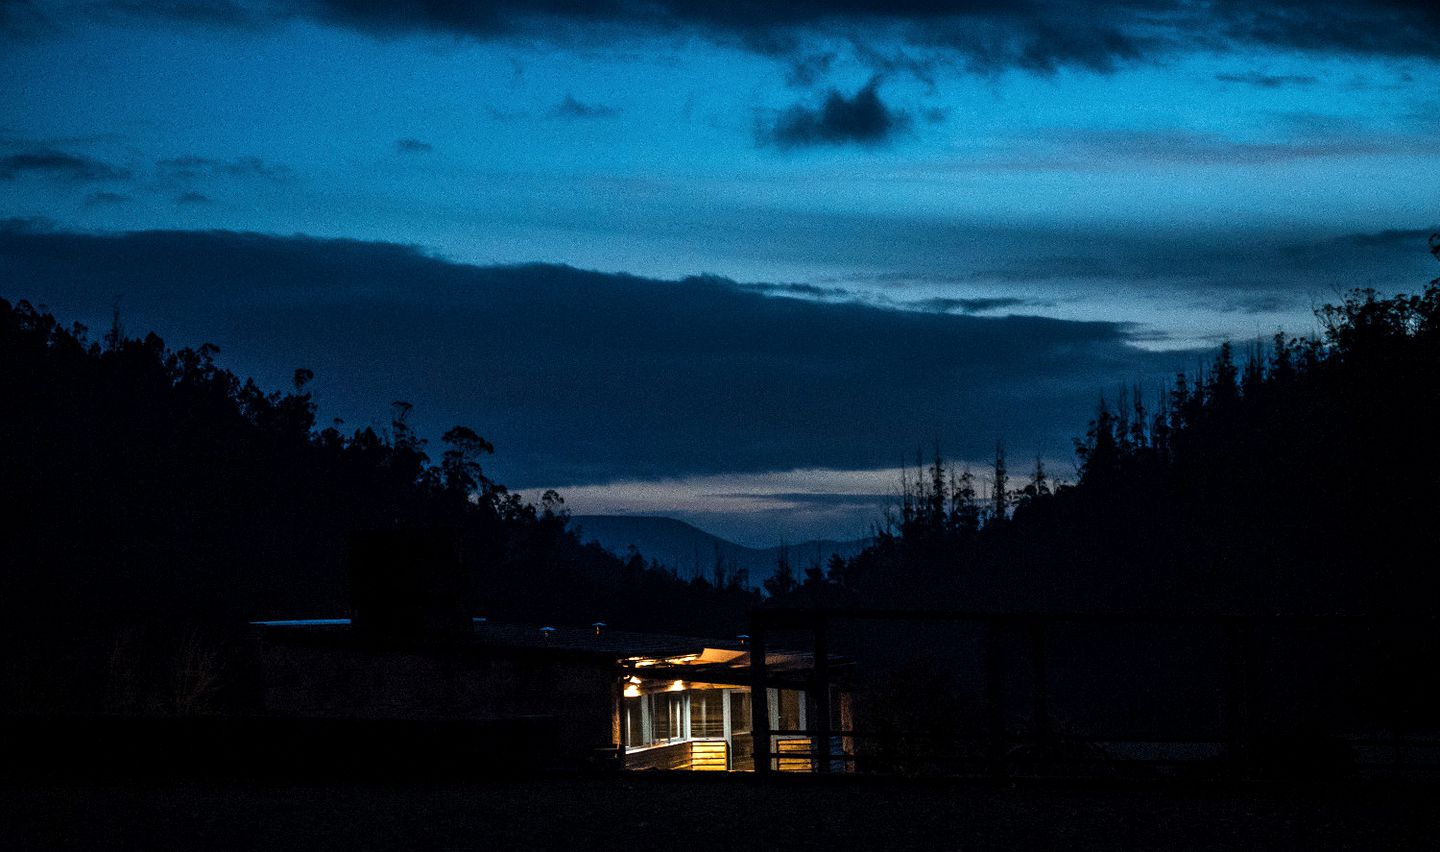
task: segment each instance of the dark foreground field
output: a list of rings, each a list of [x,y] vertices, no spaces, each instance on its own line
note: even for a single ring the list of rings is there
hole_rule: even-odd
[[[433,784],[333,783],[300,784],[172,781],[66,783],[52,778],[30,784],[7,778],[0,787],[0,849],[226,850],[288,848],[309,850],[650,849],[862,848],[866,849],[1432,849],[1440,847],[1440,816],[1435,787],[1352,785],[1332,787],[1131,787],[1015,786],[845,778],[781,778],[763,783],[740,777],[617,777],[613,776]]]

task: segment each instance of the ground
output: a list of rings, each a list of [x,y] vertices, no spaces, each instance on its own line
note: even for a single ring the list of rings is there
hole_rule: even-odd
[[[1072,785],[1016,786],[888,779],[699,777],[672,775],[661,777],[581,777],[497,780],[473,783],[324,782],[303,784],[177,780],[72,783],[52,778],[26,784],[10,778],[0,788],[0,849],[224,850],[294,848],[309,852],[378,850],[563,849],[742,849],[845,848],[880,849],[1433,849],[1440,843],[1440,815],[1434,786],[1352,784],[1330,787],[1080,787]]]

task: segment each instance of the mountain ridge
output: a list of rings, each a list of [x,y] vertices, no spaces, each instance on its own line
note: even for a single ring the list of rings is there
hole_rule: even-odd
[[[823,566],[834,552],[847,558],[859,552],[869,542],[865,538],[846,541],[816,539],[768,548],[751,548],[710,533],[684,520],[661,515],[574,515],[569,523],[583,542],[595,541],[606,549],[624,557],[632,546],[645,558],[661,563],[685,578],[703,578],[713,582],[718,561],[728,580],[740,568],[747,572],[749,585],[757,585],[774,574],[781,552],[785,550],[797,577],[813,564]]]

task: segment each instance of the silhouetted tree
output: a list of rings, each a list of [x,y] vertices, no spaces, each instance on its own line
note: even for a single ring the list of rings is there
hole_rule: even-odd
[[[994,490],[991,510],[993,519],[1002,520],[1008,516],[1009,488],[1005,449],[1003,440],[997,440],[992,471]]]
[[[785,596],[796,589],[796,579],[789,558],[788,547],[782,546],[778,551],[776,569],[774,574],[763,582],[763,586],[769,596],[775,598]]]
[[[447,447],[442,456],[443,481],[447,489],[468,495],[478,493],[487,494],[491,484],[483,475],[480,457],[494,453],[494,447],[469,427],[455,426],[443,434],[442,441]]]
[[[977,533],[980,525],[980,513],[974,481],[974,475],[967,465],[952,485],[952,509],[951,524],[963,537]]]

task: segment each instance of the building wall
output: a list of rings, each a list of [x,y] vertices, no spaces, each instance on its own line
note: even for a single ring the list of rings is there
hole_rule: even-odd
[[[606,661],[573,660],[534,654],[509,655],[494,653],[371,649],[349,645],[262,641],[262,656],[265,710],[275,716],[317,718],[425,720],[482,722],[521,719],[545,721],[553,739],[542,751],[563,763],[583,763],[614,744],[614,672]]]

